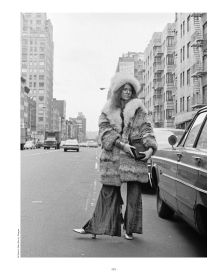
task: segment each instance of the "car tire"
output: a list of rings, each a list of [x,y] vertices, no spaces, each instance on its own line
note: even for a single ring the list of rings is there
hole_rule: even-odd
[[[174,209],[173,211],[162,199],[160,195],[160,192],[158,187],[157,190],[157,212],[159,217],[164,219],[168,219],[172,217],[174,213]]]
[[[68,150],[64,149],[64,153],[65,152]]]

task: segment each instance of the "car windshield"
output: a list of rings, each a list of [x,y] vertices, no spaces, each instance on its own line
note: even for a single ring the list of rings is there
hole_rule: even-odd
[[[78,145],[78,141],[74,139],[72,140],[66,140],[65,144],[68,145]]]

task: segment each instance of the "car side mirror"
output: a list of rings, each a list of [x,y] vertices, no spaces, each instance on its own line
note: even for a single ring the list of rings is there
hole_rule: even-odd
[[[172,147],[174,150],[174,147],[173,147],[177,142],[177,137],[174,135],[172,135],[168,137],[168,141],[169,143]]]

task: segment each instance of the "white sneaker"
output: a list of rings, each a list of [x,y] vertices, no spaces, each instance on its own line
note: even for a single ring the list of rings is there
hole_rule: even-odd
[[[133,240],[133,235],[132,234],[128,235],[126,232],[124,236],[125,238],[125,239],[129,240]]]
[[[73,229],[74,232],[81,234],[87,234],[87,232],[82,228],[78,229]]]

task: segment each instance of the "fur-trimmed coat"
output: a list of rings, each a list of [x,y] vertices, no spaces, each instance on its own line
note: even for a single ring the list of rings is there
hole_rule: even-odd
[[[114,145],[117,138],[122,142],[127,143],[130,136],[142,136],[144,144],[147,149],[151,147],[154,154],[157,149],[157,145],[151,124],[148,119],[146,108],[140,99],[134,98],[127,103],[123,111],[119,108],[112,108],[110,99],[103,108],[99,121],[99,137],[102,144],[102,149],[100,157],[100,161],[101,183],[108,185],[121,186],[121,182],[136,181],[144,183],[148,182],[147,162],[141,161],[142,160],[137,161],[129,155]],[[123,114],[124,122],[124,127],[122,124],[121,112]]]

